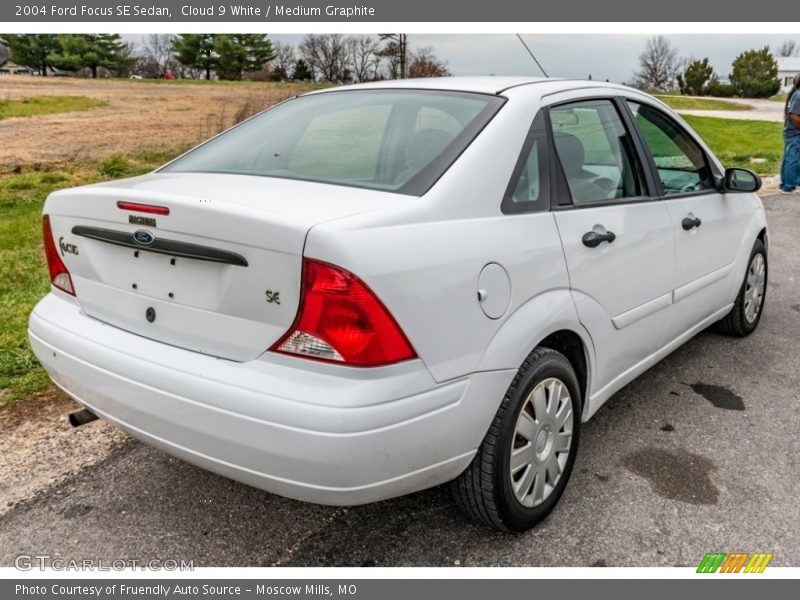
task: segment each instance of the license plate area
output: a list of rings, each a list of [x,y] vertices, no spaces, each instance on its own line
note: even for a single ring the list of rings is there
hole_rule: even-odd
[[[176,257],[144,250],[135,250],[122,247],[113,246],[103,249],[109,260],[106,264],[107,269],[102,279],[108,284],[135,294],[177,304],[210,310],[218,310],[223,286],[225,265],[188,258]]]

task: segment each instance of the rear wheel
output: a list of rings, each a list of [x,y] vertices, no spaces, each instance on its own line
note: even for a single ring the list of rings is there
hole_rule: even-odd
[[[543,519],[556,505],[569,479],[579,441],[581,405],[580,387],[572,366],[562,354],[546,348],[537,348],[529,356],[512,382],[485,438],[469,468],[451,484],[455,497],[463,511],[476,521],[503,531],[525,531]]]
[[[766,248],[761,240],[756,240],[749,261],[744,280],[735,301],[731,312],[717,323],[717,330],[724,334],[739,337],[747,336],[755,330],[760,320],[763,310],[766,291],[768,269]]]

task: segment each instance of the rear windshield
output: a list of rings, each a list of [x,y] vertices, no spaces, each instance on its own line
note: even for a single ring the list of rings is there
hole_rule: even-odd
[[[333,92],[310,95],[287,101],[247,121],[202,145],[165,167],[161,171],[231,173],[313,181],[416,195],[423,195],[446,170],[504,103],[501,98],[484,94],[417,90],[374,90]]]

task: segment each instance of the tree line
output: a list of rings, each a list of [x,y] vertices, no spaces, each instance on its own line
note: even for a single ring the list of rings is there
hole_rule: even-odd
[[[154,34],[143,36],[139,42],[124,42],[118,34],[0,34],[0,44],[7,47],[11,60],[42,75],[72,73],[96,78],[100,76],[123,77],[217,79],[227,80],[316,81],[338,83],[359,82],[410,77],[450,76],[446,63],[440,60],[431,46],[409,50],[407,34],[385,33],[377,36],[329,34],[308,34],[296,45],[274,42],[262,34]]]
[[[758,98],[768,98],[778,93],[781,88],[776,57],[797,56],[800,51],[795,41],[789,40],[780,45],[775,54],[767,46],[742,52],[734,59],[727,82],[723,82],[713,68],[708,58],[680,58],[677,50],[665,36],[658,36],[649,39],[639,57],[639,67],[630,85],[647,91],[664,92],[678,90],[684,95],[703,96]]]

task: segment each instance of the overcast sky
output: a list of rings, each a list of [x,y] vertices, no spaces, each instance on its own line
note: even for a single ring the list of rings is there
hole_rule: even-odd
[[[594,79],[622,82],[629,80],[637,65],[637,60],[649,35],[522,35],[551,77],[586,78],[591,74]],[[479,35],[429,34],[410,34],[409,41],[410,47],[432,46],[440,57],[447,62],[452,75],[542,75],[515,35],[504,34]],[[720,77],[725,78],[730,74],[732,60],[742,51],[767,45],[774,49],[786,39],[796,39],[800,46],[800,32],[796,35],[731,35],[693,34],[667,35],[681,56],[700,58],[708,57]],[[294,44],[302,40],[302,35],[270,34],[271,39]],[[129,39],[141,36],[124,36]]]

